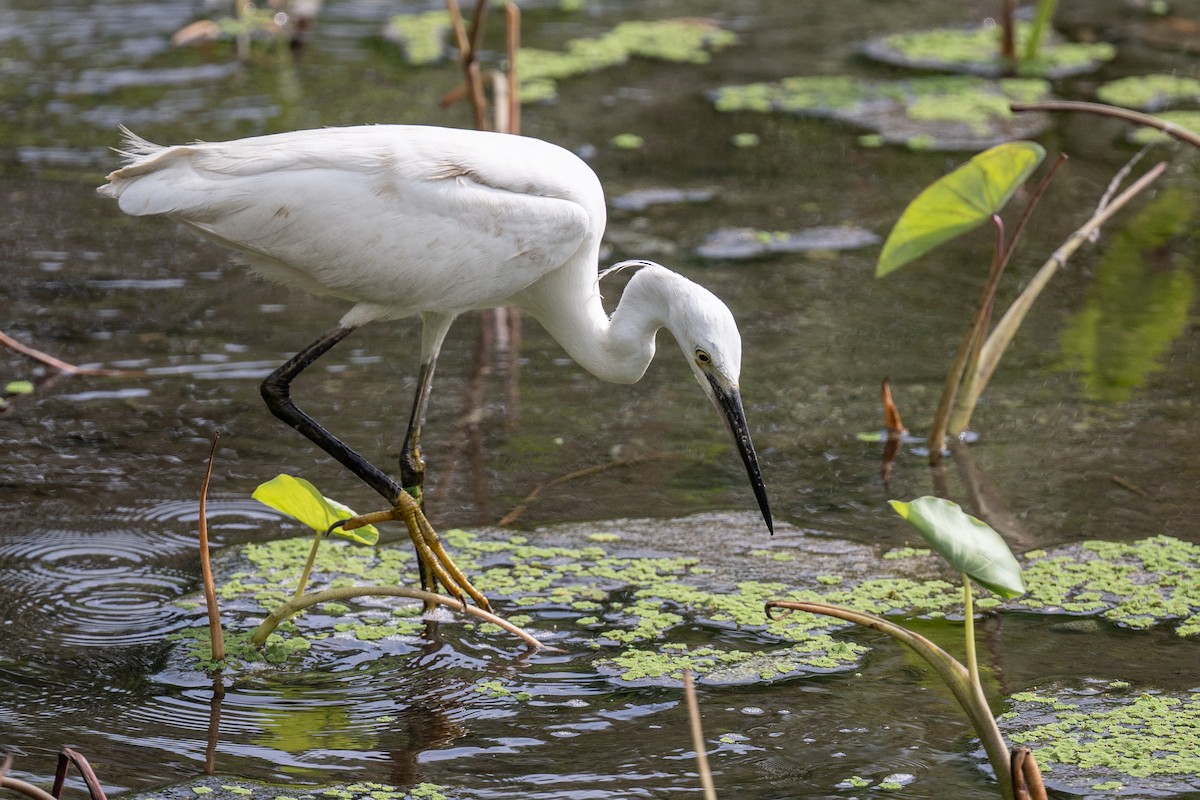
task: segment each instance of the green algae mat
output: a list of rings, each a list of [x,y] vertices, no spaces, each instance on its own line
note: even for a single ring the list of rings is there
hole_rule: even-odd
[[[238,778],[210,776],[165,787],[136,795],[136,800],[434,800],[456,800],[463,797],[434,784],[423,783],[406,790],[376,782],[362,782],[298,789],[282,785],[262,783]]]
[[[705,564],[698,556],[647,553],[616,524],[614,532],[579,533],[577,545],[559,543],[563,534],[447,531],[442,540],[503,616],[557,647],[595,653],[597,669],[617,680],[677,680],[683,667],[712,682],[750,682],[857,668],[866,647],[838,635],[849,624],[805,613],[772,622],[763,613],[763,604],[772,599],[831,603],[887,616],[935,619],[959,615],[960,589],[926,550],[897,550],[876,559],[868,548],[847,543],[823,559],[806,556],[803,543],[770,549],[747,549],[735,567],[728,552]],[[1163,536],[1122,543],[1090,541],[1022,556],[1028,593],[1007,602],[986,595],[977,602],[981,609],[1096,618],[1127,629],[1168,628],[1181,638],[1200,635],[1200,546]],[[367,643],[391,637],[418,637],[424,629],[419,604],[394,598],[366,598],[357,603],[325,603],[281,626],[262,655],[238,647],[242,631],[291,595],[312,543],[303,537],[245,546],[236,558],[223,561],[218,592],[234,659],[282,663],[293,657],[320,660],[303,654],[331,637]],[[407,542],[371,547],[331,540],[321,545],[310,590],[357,585],[417,584],[414,560]],[[675,523],[698,537],[717,537],[732,524],[720,515],[704,515]],[[210,668],[206,627],[198,626],[176,636],[189,642],[188,657],[196,668]],[[503,631],[486,623],[464,622],[461,627],[479,636],[504,637]],[[755,575],[755,579],[730,581],[731,575]],[[736,664],[754,664],[751,671],[731,669]],[[736,640],[721,635],[736,630]]]
[[[1060,683],[1009,696],[1010,710],[998,719],[1007,740],[1034,748],[1049,788],[1074,794],[1148,797],[1200,792],[1200,688],[1187,693],[1134,689],[1129,682],[1088,680],[1068,685]]]
[[[721,87],[709,95],[717,111],[777,113],[839,121],[869,131],[858,139],[862,146],[897,144],[917,150],[980,150],[1007,141],[1034,138],[1049,126],[1049,118],[1040,114],[1013,114],[1008,104],[1049,99],[1050,85],[1040,78],[993,79],[961,75],[916,77],[898,80],[875,80],[845,75],[789,77],[776,81]]]
[[[961,588],[928,551],[904,548],[882,553],[871,547],[784,530],[769,540],[751,516],[711,514],[670,521],[627,521],[517,533],[502,530],[446,531],[442,540],[502,615],[566,654],[526,654],[521,643],[493,625],[457,619],[443,623],[439,637],[453,648],[454,705],[467,715],[544,704],[553,692],[537,675],[540,660],[590,683],[608,682],[615,697],[623,686],[679,687],[683,669],[693,670],[702,686],[777,686],[825,675],[868,673],[871,648],[895,646],[831,618],[797,613],[775,622],[764,617],[763,604],[772,598],[833,603],[941,630],[950,648],[959,632]],[[419,605],[396,598],[369,597],[317,606],[279,628],[260,654],[245,643],[257,620],[291,594],[312,542],[304,537],[245,546],[218,561],[218,586],[230,655],[224,678],[235,685],[365,669],[377,662],[411,659],[416,670],[429,651]],[[1085,542],[1022,556],[1029,593],[1010,602],[986,595],[977,602],[982,613],[1086,619],[1112,631],[1176,640],[1184,649],[1200,645],[1200,546],[1160,535],[1125,543]],[[1103,710],[1074,688],[1051,695],[1039,689],[1007,698],[1006,731],[1015,742],[1028,742],[1061,785],[1144,787],[1136,769],[1123,761],[1092,765],[1072,774],[1081,751],[1065,743],[1101,722],[1074,714]],[[411,548],[405,540],[371,547],[333,541],[322,544],[309,590],[364,584],[417,584]],[[1175,738],[1196,724],[1196,696],[1143,688],[1118,699],[1144,718],[1146,701],[1181,712],[1168,723]],[[193,672],[212,667],[201,605],[191,604],[197,625],[177,635],[172,669]],[[520,666],[501,670],[468,654],[485,647]],[[1165,785],[1185,785],[1169,776]]]

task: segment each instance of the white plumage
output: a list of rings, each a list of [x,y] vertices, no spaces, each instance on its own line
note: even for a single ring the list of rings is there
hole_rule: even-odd
[[[769,528],[770,512],[740,400],[741,340],[729,308],[706,289],[650,261],[625,263],[638,268],[610,319],[599,295],[598,257],[605,221],[605,203],[599,180],[584,162],[563,148],[536,139],[495,133],[430,127],[382,125],[300,131],[230,141],[161,147],[126,132],[126,165],[110,174],[100,193],[116,199],[126,214],[168,216],[237,252],[253,270],[284,285],[354,303],[336,327],[267,379],[263,391],[272,410],[387,495],[396,489],[360,472],[375,469],[291,404],[287,385],[295,375],[352,330],[370,321],[423,314],[422,375],[402,461],[403,479],[423,477],[418,442],[433,368],[446,332],[456,315],[470,309],[515,305],[534,316],[577,362],[602,379],[625,384],[639,380],[655,353],[655,332],[666,326],[678,342],[697,379],[732,431]]]

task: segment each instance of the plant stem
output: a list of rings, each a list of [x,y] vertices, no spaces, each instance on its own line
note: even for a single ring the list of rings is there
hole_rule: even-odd
[[[204,594],[206,604],[213,661],[221,662],[225,659],[223,633],[211,564],[206,509],[208,492],[216,450],[219,439],[219,433],[214,433],[206,468],[200,491],[198,518],[198,528],[199,550]]]
[[[1056,9],[1057,0],[1039,0],[1034,21],[1022,58],[1023,63],[1029,63],[1037,58],[1042,40]]]
[[[964,596],[964,627],[965,649],[968,673],[972,684],[977,688],[981,688],[976,653],[976,646],[974,626],[973,596],[970,578],[966,573],[962,573]]]
[[[1040,111],[1075,111],[1112,117],[1159,130],[1175,138],[1200,148],[1200,133],[1191,130],[1148,114],[1103,104],[1080,101],[1042,101],[1030,103],[1010,103],[1010,109],[1015,112]]]
[[[299,599],[303,595],[312,572],[315,563],[315,559],[322,539],[322,531],[316,531],[314,540],[301,575],[295,592],[293,596],[293,601]]]
[[[797,610],[834,617],[888,634],[909,647],[928,662],[951,691],[970,720],[980,738],[995,774],[1003,800],[1015,800],[1011,770],[1011,756],[978,683],[972,686],[967,668],[930,640],[878,616],[824,603],[773,600],[767,603],[765,608],[768,618],[777,619],[782,617],[771,614],[774,609]]]
[[[945,436],[950,426],[950,417],[963,383],[967,381],[966,375],[968,368],[974,369],[983,345],[999,280],[1006,265],[1003,223],[998,215],[993,213],[992,217],[996,230],[996,252],[978,304],[956,354],[941,395],[929,436],[930,464],[935,466],[941,462]]]
[[[1006,242],[1003,223],[997,214],[992,216],[996,229],[996,248],[991,267],[972,320],[956,354],[955,362],[948,374],[930,434],[930,463],[935,466],[940,463],[946,433],[959,436],[965,429],[979,395],[974,388],[979,359],[986,343],[999,282],[1036,208],[1055,174],[1066,160],[1066,155],[1060,155],[1050,167],[1036,187]]]
[[[274,611],[256,628],[251,637],[251,644],[260,648],[279,624],[307,608],[323,602],[339,602],[365,596],[386,596],[403,597],[420,600],[427,603],[446,606],[496,625],[518,637],[532,647],[558,653],[562,651],[544,644],[517,626],[496,615],[447,596],[426,591],[396,586],[354,586],[333,588],[294,598],[286,602]]]
[[[969,389],[959,401],[959,411],[949,423],[952,430],[965,430],[969,424],[970,416],[979,398],[1032,305],[1050,279],[1089,238],[1097,230],[1138,194],[1144,190],[1166,170],[1167,162],[1160,162],[1119,195],[1106,207],[1098,210],[1057,249],[1043,265],[997,323],[987,339],[974,375],[970,378]]]

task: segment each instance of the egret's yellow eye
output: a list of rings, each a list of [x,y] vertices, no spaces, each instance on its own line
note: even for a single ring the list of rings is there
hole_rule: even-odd
[[[712,360],[710,354],[706,351],[702,349],[697,349],[695,352],[695,356],[698,363],[702,365],[710,364]]]

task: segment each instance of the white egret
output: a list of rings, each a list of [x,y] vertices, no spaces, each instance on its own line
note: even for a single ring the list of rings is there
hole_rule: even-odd
[[[774,525],[740,397],[741,338],[730,310],[708,290],[655,263],[640,261],[617,265],[638,267],[610,318],[600,302],[598,260],[607,211],[599,179],[582,160],[559,146],[521,136],[438,127],[381,125],[299,131],[230,141],[163,147],[126,132],[125,164],[98,190],[131,215],[165,215],[236,251],[252,270],[277,283],[354,303],[336,325],[266,378],[261,391],[271,411],[342,463],[395,506],[403,487],[420,487],[425,470],[418,443],[439,351],[453,319],[469,309],[516,306],[536,318],[576,362],[602,380],[630,385],[641,378],[654,355],[656,332],[665,327],[675,338],[702,389],[719,410],[736,443],[768,530]],[[421,365],[415,399],[401,455],[399,485],[292,403],[289,384],[300,372],[354,330],[368,322],[422,314]],[[450,568],[454,564],[434,541],[434,556]],[[415,545],[423,553],[421,535],[410,526]],[[461,584],[466,580],[455,568],[450,576]],[[480,600],[468,582],[461,587]],[[422,583],[433,582],[425,568]]]

